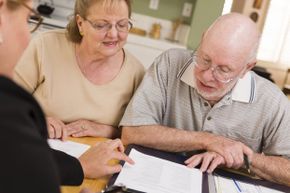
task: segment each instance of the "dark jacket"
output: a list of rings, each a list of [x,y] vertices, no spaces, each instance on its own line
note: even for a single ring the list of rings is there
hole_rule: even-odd
[[[17,193],[21,192],[28,193],[60,193],[60,184],[65,185],[78,185],[82,183],[83,179],[83,172],[80,164],[77,159],[62,152],[50,149],[46,140],[48,136],[45,118],[43,113],[40,107],[32,96],[14,83],[10,79],[0,76],[0,155],[0,193]]]

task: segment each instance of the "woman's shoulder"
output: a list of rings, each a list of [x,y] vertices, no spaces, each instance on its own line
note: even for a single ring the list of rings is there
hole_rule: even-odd
[[[65,29],[60,29],[58,30],[50,30],[45,32],[41,32],[34,36],[29,44],[31,48],[34,48],[44,53],[51,52],[56,53],[57,51],[60,55],[64,50],[69,50],[74,44],[70,41],[68,39],[66,33],[67,33]]]
[[[46,44],[52,44],[68,42],[68,40],[66,34],[66,30],[64,29],[60,29],[56,30],[50,30],[45,32],[41,32],[34,37],[33,36],[33,40],[38,41],[40,41]]]
[[[42,32],[40,32],[35,36],[46,37],[50,37],[65,36],[66,34],[66,29],[55,29],[46,31]]]

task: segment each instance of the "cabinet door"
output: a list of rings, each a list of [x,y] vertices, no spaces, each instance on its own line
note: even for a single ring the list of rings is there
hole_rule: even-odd
[[[141,45],[128,42],[127,43],[125,46],[125,50],[126,49],[138,59],[139,59],[142,64],[143,64],[146,69],[149,68],[149,67],[157,56],[159,56],[162,52],[162,50],[151,47],[149,47]]]

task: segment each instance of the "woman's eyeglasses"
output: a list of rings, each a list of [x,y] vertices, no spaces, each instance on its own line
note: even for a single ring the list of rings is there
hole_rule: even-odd
[[[36,31],[42,23],[43,21],[43,17],[35,10],[26,4],[22,1],[18,0],[14,0],[15,3],[18,3],[28,9],[31,13],[30,20],[29,18],[29,23],[30,33],[32,33]]]
[[[115,25],[106,21],[102,20],[94,21],[94,22],[88,19],[83,19],[86,21],[99,33],[106,33],[110,30],[111,30],[114,25],[115,27],[118,32],[123,32],[127,33],[132,28],[132,24],[130,20],[126,19],[121,20],[116,23]]]

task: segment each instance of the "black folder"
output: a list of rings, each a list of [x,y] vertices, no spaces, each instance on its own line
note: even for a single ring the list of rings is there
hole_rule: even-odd
[[[258,185],[260,185],[271,188],[277,190],[282,191],[286,193],[290,193],[290,187],[289,187],[271,182],[265,180],[259,179],[254,179],[247,176],[242,175],[230,172],[220,169],[216,169],[213,174],[215,175],[219,175],[223,177],[233,178],[240,181],[247,183]],[[160,158],[184,165],[184,162],[188,157],[181,154],[168,152],[154,149],[141,146],[137,145],[128,145],[125,151],[125,152],[128,156],[130,152],[133,148],[142,153]],[[214,193],[216,192],[215,187],[212,176],[210,177],[207,173],[203,173],[202,182],[202,193]],[[114,174],[109,181],[108,186],[112,186],[116,180],[118,176],[118,174]],[[124,163],[122,160],[121,164],[123,165]]]

